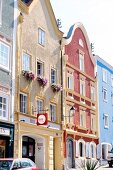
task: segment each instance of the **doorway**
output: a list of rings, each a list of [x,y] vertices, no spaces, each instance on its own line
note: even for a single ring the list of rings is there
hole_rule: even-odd
[[[73,141],[70,139],[69,138],[66,142],[66,146],[67,156],[67,164],[69,168],[73,168],[74,167],[73,165],[74,159],[73,161],[74,157],[74,155],[73,151],[74,153],[73,148]]]
[[[22,157],[24,158],[28,158],[35,162],[35,140],[32,138],[27,136],[23,136],[22,139]]]

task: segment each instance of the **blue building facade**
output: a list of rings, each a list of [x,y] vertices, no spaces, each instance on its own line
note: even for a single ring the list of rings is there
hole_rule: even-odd
[[[107,62],[100,58],[101,57],[96,56],[97,71],[98,91],[98,104],[99,120],[99,124],[98,122],[99,128],[99,148],[100,148],[99,152],[99,156],[98,157],[102,160],[100,161],[104,161],[107,159],[108,155],[108,151],[109,151],[112,149],[113,145],[113,67],[107,63]]]

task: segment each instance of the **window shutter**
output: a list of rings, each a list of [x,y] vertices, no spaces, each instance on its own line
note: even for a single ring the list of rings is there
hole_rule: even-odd
[[[85,142],[81,143],[83,144],[83,157],[85,157],[86,153],[86,147]]]
[[[76,157],[79,157],[79,143],[76,139]]]
[[[89,158],[91,158],[91,143],[89,143]]]

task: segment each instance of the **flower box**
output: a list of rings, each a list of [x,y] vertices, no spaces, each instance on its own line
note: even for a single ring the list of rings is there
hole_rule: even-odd
[[[37,80],[39,83],[39,85],[44,87],[44,85],[45,87],[47,83],[47,79],[40,76],[37,76]]]
[[[56,84],[52,84],[51,87],[53,90],[53,92],[58,92],[62,90],[62,89],[61,85]]]
[[[33,73],[28,71],[23,70],[22,72],[23,78],[24,76],[27,80],[31,81],[34,80],[35,77]]]

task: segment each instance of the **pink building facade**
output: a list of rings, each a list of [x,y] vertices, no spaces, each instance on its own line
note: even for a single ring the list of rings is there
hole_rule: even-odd
[[[95,61],[91,51],[89,40],[85,29],[81,23],[77,23],[71,27],[66,38],[63,39],[63,45],[64,71],[64,75],[65,79],[64,84],[64,94],[65,98],[64,103],[64,148],[65,166],[68,166],[69,168],[76,167],[77,163],[78,162],[84,159],[96,159],[97,157],[98,132],[98,120],[97,97],[97,84],[95,74]]]

